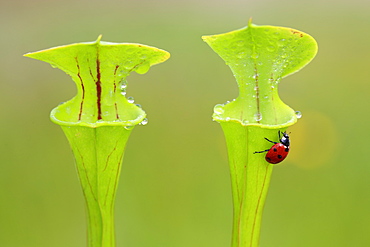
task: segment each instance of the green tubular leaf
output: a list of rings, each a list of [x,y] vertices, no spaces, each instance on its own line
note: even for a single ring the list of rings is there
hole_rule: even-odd
[[[255,151],[268,149],[272,145],[260,136],[265,137],[277,141],[277,131],[256,126],[244,126],[239,123],[233,122],[221,122],[221,126],[224,132],[228,149],[231,178],[233,193],[233,210],[234,214],[233,221],[233,230],[232,247],[253,247],[258,246],[263,208],[266,199],[272,172],[273,166],[264,160],[264,154],[254,154]]]
[[[214,107],[213,119],[220,123],[226,139],[229,157],[229,162],[232,185],[233,203],[234,209],[232,247],[258,247],[263,208],[267,194],[272,172],[273,166],[265,161],[265,153],[254,153],[256,152],[270,149],[272,144],[264,139],[266,138],[279,143],[279,131],[284,132],[288,126],[294,124],[297,120],[296,112],[280,100],[278,93],[278,84],[282,78],[296,72],[310,62],[317,52],[317,45],[315,40],[307,34],[290,28],[267,26],[256,26],[250,22],[248,26],[242,29],[219,35],[203,36],[203,40],[222,58],[231,69],[237,81],[240,93],[236,99],[226,104],[219,104]]]
[[[151,66],[163,62],[169,58],[169,53],[159,49],[139,44],[114,43],[102,42],[100,36],[97,41],[67,45],[27,54],[25,56],[47,62],[69,74],[77,85],[77,95],[73,98],[52,110],[50,119],[55,123],[61,125],[74,153],[78,173],[86,202],[88,217],[88,247],[115,247],[114,228],[114,202],[126,143],[134,126],[145,121],[145,112],[139,107],[129,101],[125,96],[125,92],[127,85],[126,79],[130,72],[135,71],[140,74],[146,73]]]
[[[259,126],[244,126],[239,123],[230,121],[220,123],[226,139],[229,157],[229,162],[233,195],[233,224],[232,247],[258,247],[263,209],[267,195],[272,173],[273,166],[265,161],[265,153],[259,154],[254,154],[255,151],[267,150],[271,147],[271,143],[266,141],[265,137],[274,141],[279,141],[278,130],[266,128],[262,128]],[[284,128],[279,131],[287,130]]]
[[[67,45],[27,54],[25,56],[50,63],[54,67],[61,69],[71,76],[77,87],[77,95],[72,99],[56,107],[51,113],[51,117],[52,121],[60,125],[75,125],[91,127],[95,127],[108,125],[115,126],[132,126],[142,122],[146,115],[142,109],[134,104],[130,103],[122,93],[127,85],[126,77],[133,71],[143,74],[149,70],[150,66],[163,62],[169,58],[169,53],[159,49],[139,44],[119,43],[112,43],[100,41],[100,36],[97,41]]]
[[[88,247],[111,247],[115,246],[114,228],[114,203],[124,150],[131,131],[119,126],[104,126],[96,128],[92,128],[83,126],[61,126],[69,141],[75,157],[78,173],[85,198],[88,215]]]
[[[289,126],[295,123],[297,119],[295,111],[281,101],[279,97],[277,88],[279,83],[282,78],[298,71],[311,61],[317,53],[317,44],[315,40],[307,34],[300,31],[289,28],[269,26],[257,26],[250,23],[248,26],[238,30],[223,34],[207,36],[203,36],[203,40],[222,58],[231,69],[238,83],[239,89],[239,96],[231,103],[215,105],[213,119],[219,122],[232,121],[241,123],[243,125],[254,125],[266,128],[281,128]]]

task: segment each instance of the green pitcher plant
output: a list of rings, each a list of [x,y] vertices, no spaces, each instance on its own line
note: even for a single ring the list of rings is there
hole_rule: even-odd
[[[139,105],[134,104],[132,98],[126,98],[127,76],[133,71],[142,74],[146,73],[151,66],[166,61],[170,55],[166,51],[145,45],[128,43],[113,43],[101,41],[101,36],[94,42],[87,42],[68,45],[26,54],[25,56],[46,62],[70,75],[77,86],[77,95],[70,100],[59,105],[51,113],[51,120],[61,126],[69,142],[74,154],[78,173],[86,203],[88,219],[88,247],[115,247],[114,221],[114,202],[126,143],[135,125],[147,123],[146,114]]]
[[[278,93],[278,86],[282,78],[298,71],[310,62],[317,53],[317,43],[311,36],[303,32],[290,28],[270,26],[258,26],[249,21],[248,26],[235,31],[217,35],[203,36],[203,40],[222,58],[231,69],[236,80],[239,90],[239,94],[237,98],[223,104],[217,104],[214,108],[213,119],[221,124],[227,144],[232,185],[233,203],[233,222],[232,247],[257,247],[259,243],[261,220],[264,205],[270,181],[273,165],[265,160],[265,155],[255,151],[268,150],[273,145],[264,138],[279,143],[279,135],[285,131],[288,127],[296,123],[301,114],[292,109],[281,100]]]

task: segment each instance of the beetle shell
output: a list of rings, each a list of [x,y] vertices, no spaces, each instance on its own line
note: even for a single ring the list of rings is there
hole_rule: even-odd
[[[287,156],[289,152],[289,146],[285,146],[284,144],[280,143],[276,143],[270,148],[265,157],[266,161],[272,164],[276,164],[279,163],[284,160]]]

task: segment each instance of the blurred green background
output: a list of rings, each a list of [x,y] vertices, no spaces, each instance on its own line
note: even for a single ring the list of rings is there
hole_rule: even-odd
[[[261,247],[327,247],[370,246],[370,162],[368,158],[369,149],[370,91],[370,2],[366,0],[343,1],[245,0],[212,1],[208,0],[100,1],[0,0],[0,7],[0,141],[0,247],[86,247],[86,224],[83,198],[69,145],[60,128],[49,121],[50,110],[75,95],[75,86],[69,76],[45,63],[22,57],[24,53],[82,41],[93,41],[102,33],[104,41],[141,43],[164,49],[171,53],[171,58],[165,63],[155,66],[145,75],[132,74],[129,78],[128,96],[135,96],[135,102],[141,104],[148,114],[149,124],[135,128],[130,138],[125,155],[116,204],[117,247],[230,247],[232,216],[231,191],[225,142],[220,126],[211,120],[214,105],[235,98],[237,94],[236,83],[229,68],[201,39],[202,35],[222,33],[246,26],[250,16],[255,24],[292,27],[310,34],[319,42],[319,53],[312,63],[298,73],[283,79],[279,89],[281,97],[288,105],[302,112],[303,116],[296,125],[290,128],[292,141],[291,154],[283,164],[275,167],[264,213],[261,236]]]

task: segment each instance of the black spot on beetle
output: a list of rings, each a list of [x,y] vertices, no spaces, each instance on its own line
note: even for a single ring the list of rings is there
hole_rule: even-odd
[[[265,158],[269,161],[271,161],[271,158],[267,157]]]
[[[274,148],[273,151],[276,152],[277,152],[277,148]]]
[[[289,148],[285,148],[285,152],[289,152]]]
[[[276,156],[280,159],[283,157],[280,155]]]

